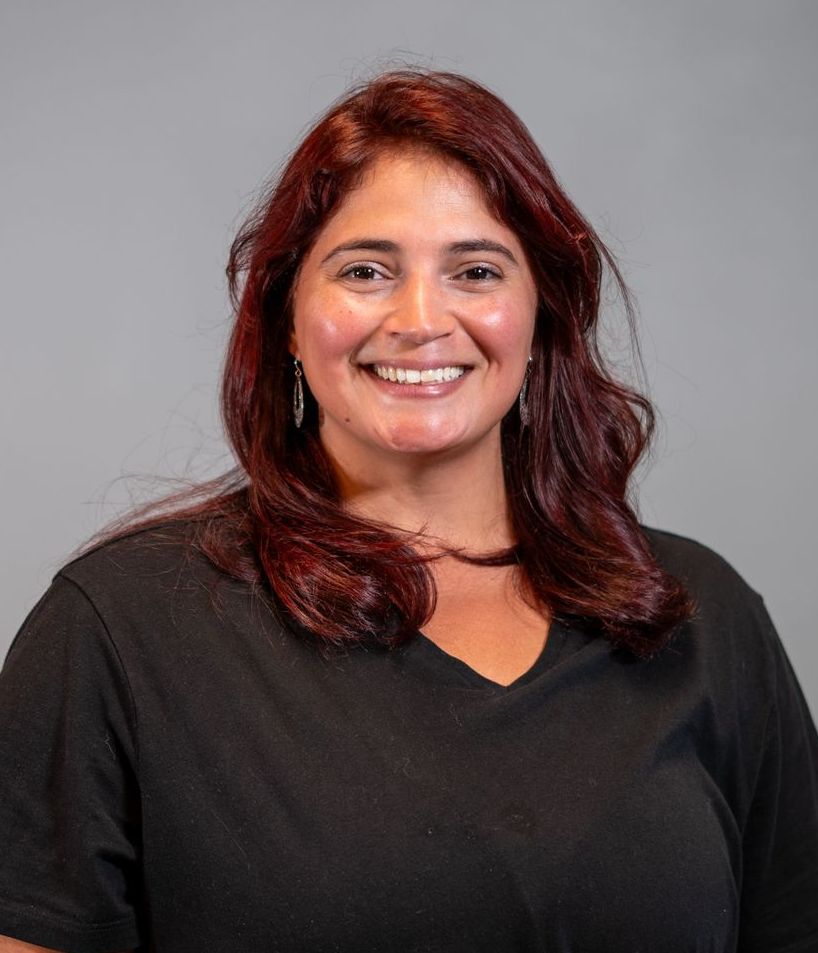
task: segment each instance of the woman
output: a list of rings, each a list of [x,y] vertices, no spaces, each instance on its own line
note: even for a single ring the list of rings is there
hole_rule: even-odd
[[[595,342],[603,265],[619,274],[596,235],[567,199],[521,122],[489,91],[457,75],[408,71],[383,75],[340,101],[309,133],[234,245],[229,271],[238,311],[224,376],[224,415],[240,466],[238,472],[118,532],[62,570],[15,640],[3,673],[0,925],[8,951],[41,948],[92,953],[129,949],[249,951],[818,950],[818,742],[800,691],[760,599],[719,557],[691,541],[641,527],[626,499],[628,479],[651,434],[650,404],[609,376]]]

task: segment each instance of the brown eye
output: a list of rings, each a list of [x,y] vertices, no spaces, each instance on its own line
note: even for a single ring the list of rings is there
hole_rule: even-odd
[[[461,273],[461,277],[471,281],[483,281],[495,279],[499,279],[501,276],[495,269],[482,265],[471,267]]]
[[[374,267],[367,265],[353,265],[341,272],[341,276],[345,278],[351,278],[356,280],[367,281],[376,280],[383,277]]]

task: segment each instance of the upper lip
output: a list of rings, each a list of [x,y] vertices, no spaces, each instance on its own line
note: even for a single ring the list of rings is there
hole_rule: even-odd
[[[423,360],[398,358],[392,359],[368,361],[362,365],[368,367],[378,366],[388,368],[390,367],[414,370],[430,370],[448,367],[468,367],[472,365],[462,361],[438,359],[430,360]]]

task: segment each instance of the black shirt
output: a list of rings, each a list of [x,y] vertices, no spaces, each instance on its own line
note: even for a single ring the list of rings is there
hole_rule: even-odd
[[[542,655],[530,671],[507,687],[494,684],[420,635],[398,651],[356,648],[324,658],[306,638],[283,627],[253,588],[226,578],[179,539],[144,532],[105,546],[66,567],[23,625],[0,677],[0,933],[76,953],[105,953],[139,946],[162,953],[429,951],[659,953],[690,951],[818,952],[818,739],[791,669],[760,598],[716,554],[688,540],[651,530],[647,533],[664,566],[687,582],[700,608],[656,659],[638,662],[566,620],[555,620]]]

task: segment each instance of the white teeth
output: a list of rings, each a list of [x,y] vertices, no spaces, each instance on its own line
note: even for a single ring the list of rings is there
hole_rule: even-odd
[[[462,376],[465,372],[465,366],[447,366],[420,370],[382,365],[373,365],[372,368],[377,376],[382,379],[406,384],[437,383],[454,380]]]

